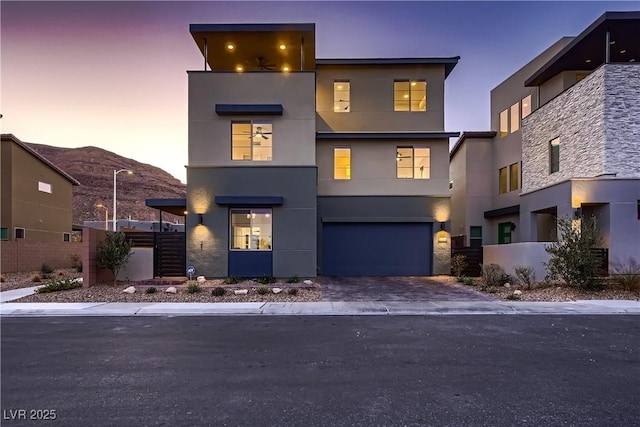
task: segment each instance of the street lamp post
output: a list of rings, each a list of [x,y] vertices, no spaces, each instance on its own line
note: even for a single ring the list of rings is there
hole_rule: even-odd
[[[134,174],[132,170],[125,169],[121,169],[119,170],[114,170],[113,177],[113,232],[117,231],[116,203],[117,193],[117,188],[116,186],[117,182],[116,178],[118,173],[123,172],[127,172],[128,175]]]
[[[97,204],[96,206],[97,208],[101,208],[105,210],[105,230],[108,230],[108,208],[102,204]]]

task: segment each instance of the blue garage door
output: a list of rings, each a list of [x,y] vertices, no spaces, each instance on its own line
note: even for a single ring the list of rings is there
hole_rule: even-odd
[[[326,276],[423,276],[431,274],[432,246],[432,223],[323,223],[322,252],[323,257],[322,274]]]

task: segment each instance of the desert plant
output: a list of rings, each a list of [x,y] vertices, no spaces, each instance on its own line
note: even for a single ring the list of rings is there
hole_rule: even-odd
[[[97,265],[101,268],[110,270],[113,274],[114,285],[116,282],[117,274],[124,265],[126,265],[132,254],[131,249],[133,242],[130,240],[126,240],[126,235],[122,232],[113,232],[107,231],[105,240],[102,243],[97,252]]]
[[[220,287],[217,287],[212,290],[212,295],[215,296],[221,296],[225,295],[226,291],[224,288]]]
[[[534,279],[534,268],[530,266],[521,265],[519,266],[515,266],[514,269],[517,278],[520,283],[526,286],[529,290]]]
[[[39,274],[35,274],[31,277],[31,281],[34,282],[42,282],[42,279],[40,275]]]
[[[157,292],[157,289],[154,287],[151,287],[147,288],[145,292],[148,294],[153,294]]]
[[[510,284],[515,282],[514,278],[510,275],[505,273],[506,274],[502,274],[500,278],[499,283],[502,286],[506,284],[506,283],[510,283]]]
[[[640,265],[634,258],[630,257],[627,262],[619,263],[614,263],[612,267],[612,281],[623,290],[627,291],[640,292]]]
[[[472,277],[468,277],[464,276],[461,278],[463,284],[469,286],[474,286],[474,281]]]
[[[510,294],[505,298],[508,300],[521,300],[521,296],[517,294]]]
[[[77,269],[78,264],[80,264],[82,263],[80,255],[76,254],[72,254],[71,256],[70,254],[71,263],[72,261],[71,267]]]
[[[46,293],[55,292],[74,289],[82,286],[82,283],[76,279],[72,278],[56,278],[46,285],[42,287],[37,290],[38,293]]]
[[[265,294],[269,293],[269,288],[265,286],[261,286],[263,287],[258,287],[256,290],[257,293],[261,295],[265,295]]]
[[[498,288],[495,286],[486,286],[482,288],[483,291],[487,293],[496,293],[498,292]]]
[[[296,288],[292,288],[288,289],[287,293],[290,295],[295,296],[298,294],[298,289]]]
[[[504,269],[500,265],[493,263],[485,265],[482,265],[482,276],[485,286],[496,286],[504,284],[500,282],[505,274]]]
[[[53,273],[54,271],[53,267],[52,267],[47,263],[46,262],[41,265],[40,272],[44,275],[49,275]]]
[[[271,284],[276,282],[276,281],[275,277],[271,276],[262,276],[264,277],[257,278],[256,281],[261,284]]]
[[[596,254],[591,250],[602,245],[603,241],[597,227],[597,219],[593,216],[589,219],[582,218],[576,222],[568,217],[557,217],[558,240],[545,246],[545,251],[551,255],[549,262],[544,264],[551,279],[560,278],[570,285],[585,290],[597,289],[600,285],[598,278],[599,268],[599,261]]]
[[[286,283],[298,283],[300,282],[300,278],[296,275],[289,277],[286,281]]]
[[[451,259],[451,269],[455,277],[461,277],[463,272],[467,267],[468,265],[466,260],[466,256],[461,254],[456,254]]]
[[[202,290],[201,286],[197,283],[192,283],[187,286],[187,292],[191,294],[198,293],[202,291]]]
[[[236,284],[240,282],[241,280],[240,278],[233,276],[228,276],[230,277],[226,277],[223,282],[226,284]]]
[[[83,266],[82,261],[78,261],[80,262],[75,265],[76,272],[81,273],[83,272]]]

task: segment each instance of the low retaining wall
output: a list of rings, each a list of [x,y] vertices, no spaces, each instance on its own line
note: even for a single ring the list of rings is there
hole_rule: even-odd
[[[155,278],[153,272],[154,260],[154,248],[136,247],[131,250],[132,254],[128,262],[119,272],[117,278],[118,280],[127,281],[143,281]]]
[[[535,280],[542,280],[546,275],[546,270],[543,263],[548,263],[550,259],[550,255],[545,250],[545,246],[549,243],[539,242],[524,242],[499,245],[487,245],[483,247],[483,261],[484,265],[493,263],[498,264],[503,267],[506,273],[515,277],[514,267],[523,265],[534,267]]]
[[[20,239],[15,241],[2,241],[0,244],[0,271],[5,272],[22,272],[39,270],[44,262],[55,268],[73,268],[72,256],[81,256],[81,242],[35,241]]]

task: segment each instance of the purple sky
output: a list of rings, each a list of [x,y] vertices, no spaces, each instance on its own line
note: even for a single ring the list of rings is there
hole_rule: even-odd
[[[188,31],[189,23],[315,22],[316,26],[316,55],[320,58],[358,57],[404,57],[461,56],[461,60],[446,81],[445,126],[447,131],[489,130],[489,91],[562,36],[576,35],[606,11],[640,10],[640,2],[247,2],[13,2],[4,0],[0,3],[1,59],[1,125],[3,133],[12,133],[24,141],[67,147],[94,145],[162,168],[185,182],[187,157],[187,70],[201,70],[203,61]]]

